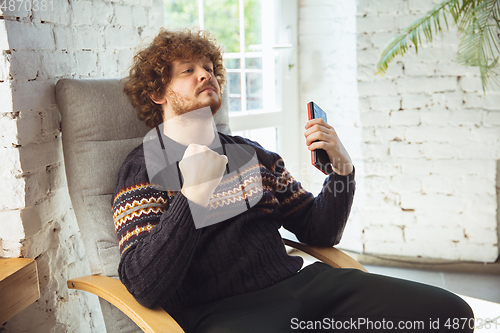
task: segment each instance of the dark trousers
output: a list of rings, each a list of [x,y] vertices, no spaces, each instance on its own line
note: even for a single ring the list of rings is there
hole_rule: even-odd
[[[239,295],[189,309],[184,315],[185,329],[187,333],[263,333],[302,332],[473,332],[473,312],[468,304],[459,297],[441,288],[404,280],[364,272],[354,269],[336,269],[319,262],[306,267],[292,277],[268,288],[247,294]]]

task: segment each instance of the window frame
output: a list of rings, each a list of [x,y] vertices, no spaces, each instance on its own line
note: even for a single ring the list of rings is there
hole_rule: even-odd
[[[224,59],[240,59],[240,69],[226,69],[228,73],[240,72],[241,111],[235,112],[229,112],[231,132],[247,132],[251,130],[272,127],[276,128],[276,150],[286,161],[288,170],[292,166],[298,167],[300,163],[300,154],[297,148],[301,141],[302,133],[299,124],[299,112],[298,102],[299,98],[297,65],[298,61],[298,32],[298,0],[261,0],[261,32],[270,31],[274,33],[262,33],[262,44],[260,50],[246,52],[245,35],[244,0],[239,0],[239,20],[240,52],[224,53]],[[246,74],[254,70],[246,69],[246,58],[261,56],[263,80],[263,110],[246,111],[246,99],[247,93]],[[204,0],[197,0],[198,6],[198,24],[201,29],[205,29],[204,18]],[[228,81],[224,89],[228,89]]]

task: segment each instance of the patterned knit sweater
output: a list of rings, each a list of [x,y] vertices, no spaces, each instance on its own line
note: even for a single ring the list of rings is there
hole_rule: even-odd
[[[278,230],[282,226],[294,233],[301,242],[321,246],[333,246],[339,242],[351,208],[355,189],[354,172],[346,176],[331,174],[326,178],[321,193],[316,197],[303,189],[287,170],[280,156],[263,148],[256,142],[237,136],[230,136],[219,133],[221,144],[246,144],[252,146],[257,154],[262,181],[260,201],[250,209],[225,221],[196,230],[192,216],[196,214],[207,214],[217,210],[223,204],[230,205],[245,199],[240,197],[236,201],[230,193],[253,180],[243,171],[241,177],[227,180],[221,190],[214,193],[207,208],[203,208],[191,202],[179,191],[161,191],[150,182],[146,168],[143,145],[139,146],[128,155],[120,169],[113,201],[114,222],[120,246],[121,256],[119,268],[119,278],[139,303],[149,308],[161,306],[176,319],[184,308],[266,288],[295,274],[303,264],[302,258],[287,254]],[[180,151],[184,151],[187,147],[177,144]],[[250,192],[242,192],[249,197],[256,194]]]

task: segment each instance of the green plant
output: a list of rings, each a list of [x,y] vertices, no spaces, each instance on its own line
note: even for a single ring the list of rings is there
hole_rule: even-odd
[[[413,44],[418,55],[418,46],[422,44],[422,31],[425,38],[428,42],[433,42],[433,34],[441,30],[441,23],[444,21],[448,30],[449,28],[448,20],[450,16],[458,29],[459,43],[457,61],[460,65],[475,66],[479,68],[483,88],[484,92],[491,81],[498,86],[500,82],[500,66],[499,62],[500,52],[500,0],[446,0],[437,5],[428,13],[403,30],[400,34],[393,38],[382,52],[377,67],[377,73],[383,74],[388,67],[389,62],[397,55],[404,55],[409,49],[408,38]]]
[[[227,52],[240,52],[239,0],[203,0],[203,9],[204,27],[212,32],[217,38],[218,42],[224,45]],[[165,27],[172,29],[187,27],[193,27],[198,26],[199,4],[199,0],[164,0],[164,11]],[[249,45],[256,44],[261,44],[260,14],[261,0],[244,0],[244,22],[245,44],[245,51],[249,52]]]

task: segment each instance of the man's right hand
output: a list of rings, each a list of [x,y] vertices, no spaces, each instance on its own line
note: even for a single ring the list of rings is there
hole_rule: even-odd
[[[223,177],[228,159],[225,155],[221,155],[204,145],[190,144],[186,150],[181,161],[179,163],[179,168],[181,171],[184,181],[181,192],[186,198],[203,207],[207,207],[210,199]]]

